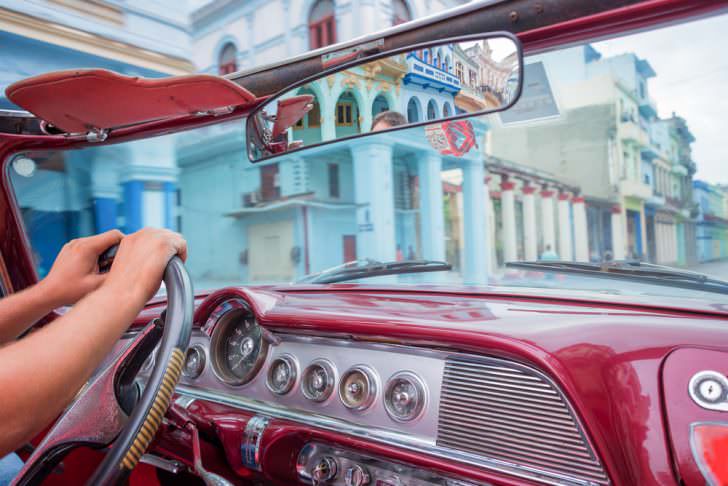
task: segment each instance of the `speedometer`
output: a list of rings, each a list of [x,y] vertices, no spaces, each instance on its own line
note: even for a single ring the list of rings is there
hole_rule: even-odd
[[[218,378],[227,384],[236,386],[245,384],[254,378],[264,362],[269,347],[263,336],[262,330],[253,317],[247,310],[238,309],[229,312],[221,317],[213,332],[211,339],[211,349],[213,370]]]

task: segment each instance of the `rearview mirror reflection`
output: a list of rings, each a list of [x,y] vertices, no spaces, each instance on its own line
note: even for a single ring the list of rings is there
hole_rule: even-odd
[[[248,119],[246,131],[249,157],[254,161],[347,138],[363,136],[379,131],[396,129],[504,110],[514,104],[521,91],[522,56],[518,39],[508,34],[491,34],[426,44],[369,59],[354,61],[307,80],[274,96],[255,111]]]

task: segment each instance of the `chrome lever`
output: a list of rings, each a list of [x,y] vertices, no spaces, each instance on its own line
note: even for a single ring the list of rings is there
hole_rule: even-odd
[[[206,470],[202,463],[199,436],[197,428],[194,423],[190,422],[186,426],[192,435],[193,449],[193,461],[194,473],[200,477],[207,486],[234,486],[231,482],[219,475]]]

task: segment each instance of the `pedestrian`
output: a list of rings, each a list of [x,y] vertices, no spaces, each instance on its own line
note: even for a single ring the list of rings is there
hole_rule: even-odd
[[[398,126],[407,125],[407,120],[403,115],[395,111],[383,111],[376,115],[372,123],[371,132],[386,130]]]
[[[404,260],[404,256],[400,244],[397,244],[396,249],[396,258],[395,256],[396,261],[402,261]]]

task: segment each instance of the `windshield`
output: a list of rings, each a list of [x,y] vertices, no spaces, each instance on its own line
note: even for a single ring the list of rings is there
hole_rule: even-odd
[[[668,277],[659,285],[506,266],[507,262],[532,261],[608,262],[634,260],[703,273],[728,281],[728,180],[723,147],[728,101],[720,94],[728,83],[728,70],[719,47],[728,23],[726,15],[525,57],[523,96],[515,106],[502,113],[468,119],[474,139],[461,150],[450,150],[430,127],[420,127],[338,142],[252,164],[244,151],[244,121],[239,120],[154,139],[73,151],[16,154],[8,172],[34,252],[39,276],[45,275],[62,245],[73,238],[116,228],[131,232],[145,226],[167,227],[182,232],[189,244],[188,266],[197,290],[244,284],[288,283],[351,261],[386,262],[421,260],[446,262],[440,270],[356,280],[362,283],[529,286],[623,293],[693,296],[701,292],[672,287]],[[322,85],[323,92],[311,92],[314,106],[294,128],[305,138],[318,131],[369,131],[369,121],[382,111],[397,111],[411,121],[436,118],[444,111],[459,113],[487,102],[488,62],[473,62],[475,57],[489,57],[488,49],[460,49],[444,65],[438,56],[423,56],[420,61],[448,71],[460,81],[443,90],[437,83],[411,86],[404,75],[394,81],[387,72],[347,80],[346,90],[332,83]],[[724,295],[710,294],[712,300],[726,300]]]

